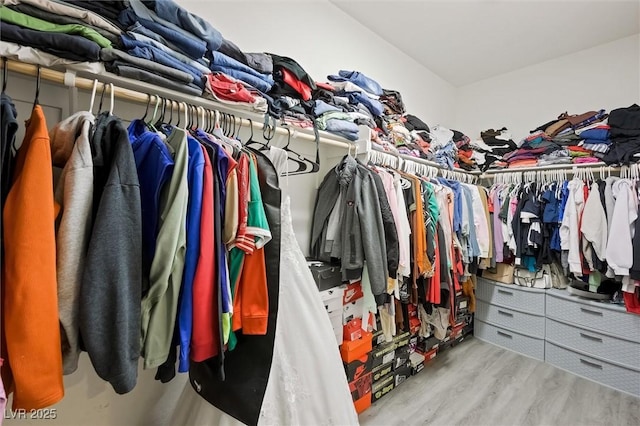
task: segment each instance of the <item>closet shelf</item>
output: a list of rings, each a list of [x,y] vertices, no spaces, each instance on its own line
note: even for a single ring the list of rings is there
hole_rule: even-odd
[[[120,99],[145,104],[157,101],[160,97],[234,115],[240,120],[240,126],[245,127],[252,125],[257,129],[261,129],[265,120],[265,115],[244,110],[236,109],[218,102],[200,97],[185,94],[177,91],[122,77],[106,72],[99,75],[83,71],[59,71],[51,68],[40,66],[40,78],[51,82],[81,89],[91,91],[95,80],[99,81],[97,89],[100,93],[106,84],[106,93],[110,90],[109,82],[114,85],[114,96]],[[320,135],[319,144],[347,149],[354,146],[359,147],[363,141],[350,142],[345,139],[336,137],[325,131],[319,131]],[[37,76],[38,66],[14,60],[7,60],[6,65],[9,71],[33,77]],[[301,140],[315,142],[315,136],[313,130],[292,126],[288,126],[292,131],[292,137]],[[281,125],[276,127],[276,135],[288,136],[287,128]]]

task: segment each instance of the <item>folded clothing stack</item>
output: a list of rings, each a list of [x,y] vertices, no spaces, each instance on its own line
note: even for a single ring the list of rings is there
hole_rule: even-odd
[[[601,159],[608,164],[627,164],[631,162],[636,162],[640,157],[640,106],[634,104],[628,107],[615,109],[610,112],[608,123],[610,127],[610,131],[611,146],[609,152]]]

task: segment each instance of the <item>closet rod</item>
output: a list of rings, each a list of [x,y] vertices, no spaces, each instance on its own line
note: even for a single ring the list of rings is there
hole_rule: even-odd
[[[480,177],[482,178],[491,177],[498,174],[507,173],[515,173],[535,171],[556,170],[565,170],[572,173],[572,169],[577,168],[594,168],[598,169],[604,167],[608,168],[613,171],[616,170],[620,170],[620,167],[609,166],[603,162],[599,162],[598,163],[568,164],[553,165],[533,167],[521,167],[492,170],[485,171]]]
[[[169,89],[148,87],[135,81],[108,74],[104,75],[95,75],[88,73],[81,73],[89,77],[80,77],[76,76],[73,80],[73,86],[80,89],[92,91],[94,79],[99,80],[98,91],[102,90],[105,85],[109,88],[108,83],[114,83],[114,96],[120,99],[145,104],[149,101],[148,92],[155,92],[160,94],[150,94],[153,103],[160,97],[203,107],[207,109],[231,113],[240,119],[240,125],[247,128],[251,123],[254,128],[261,129],[263,125],[264,115],[253,114],[255,118],[247,119],[240,115],[248,115],[247,112],[240,112],[206,99],[183,94]],[[7,60],[6,64],[9,71],[33,77],[37,76],[37,65],[29,64],[14,60]],[[65,82],[65,73],[41,66],[40,71],[41,79],[67,86]],[[351,145],[358,147],[357,143],[344,142],[323,136],[319,138],[320,144],[348,149]],[[291,127],[296,139],[315,142],[315,137],[313,133],[300,128]],[[276,127],[276,134],[284,136],[288,135],[286,128],[281,125]],[[121,86],[126,85],[134,89]]]
[[[402,159],[411,161],[440,169],[441,170],[450,170],[443,167],[439,164],[435,162],[418,157],[413,156],[405,154],[396,154]],[[461,173],[471,175],[480,175],[480,171],[468,171],[458,167],[454,167],[451,171],[456,171],[454,172]],[[393,155],[397,155],[392,153],[391,153]]]

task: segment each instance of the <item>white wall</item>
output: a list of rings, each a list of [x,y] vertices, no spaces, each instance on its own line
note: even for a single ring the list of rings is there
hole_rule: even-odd
[[[624,107],[640,102],[640,34],[608,43],[471,84],[458,88],[456,111],[456,128],[473,138],[479,138],[482,130],[505,126],[512,132],[514,139],[521,139],[533,129],[555,118],[565,111],[574,114],[604,108],[608,111],[618,107]]]
[[[243,51],[268,52],[290,57],[295,60],[317,81],[326,81],[326,75],[335,74],[341,69],[357,70],[376,80],[385,88],[400,91],[409,112],[420,117],[429,124],[452,125],[455,117],[455,87],[426,68],[359,23],[327,0],[307,0],[287,1],[257,0],[237,1],[221,0],[207,1],[177,0],[180,5],[208,20],[228,39],[237,44]]]

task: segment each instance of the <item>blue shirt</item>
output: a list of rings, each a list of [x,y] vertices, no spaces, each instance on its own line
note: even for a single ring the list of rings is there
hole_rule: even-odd
[[[461,230],[462,218],[462,194],[461,185],[459,182],[452,180],[448,180],[444,178],[438,178],[437,181],[446,186],[452,190],[454,194],[454,202],[453,231],[459,234]]]
[[[129,35],[124,34],[120,37],[124,48],[130,55],[150,60],[166,66],[186,72],[193,76],[194,80],[193,83],[199,87],[204,88],[203,76],[202,72],[188,64],[184,63],[165,52],[148,43],[137,40]]]
[[[186,225],[186,242],[185,263],[178,309],[178,324],[180,339],[179,372],[187,372],[189,368],[189,356],[193,319],[193,283],[200,252],[200,230],[203,192],[204,156],[199,142],[192,137],[187,136],[189,158],[187,175],[189,194]]]
[[[142,217],[142,239],[143,247],[142,252],[143,280],[145,284],[143,292],[148,284],[151,264],[154,256],[158,229],[160,196],[164,185],[173,175],[174,161],[168,148],[157,134],[148,130],[143,120],[133,120],[128,127],[129,139],[132,147],[139,179]]]
[[[128,27],[140,24],[150,31],[171,42],[188,56],[194,59],[202,58],[206,52],[206,43],[178,27],[168,22],[156,22],[161,20],[142,5],[140,8],[132,2],[132,8],[128,8],[122,11],[118,17],[120,23]],[[145,35],[149,36],[149,31]],[[134,27],[133,31],[137,31]]]

